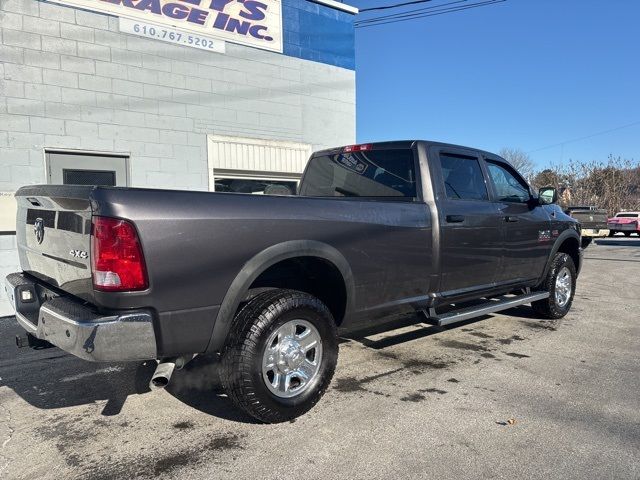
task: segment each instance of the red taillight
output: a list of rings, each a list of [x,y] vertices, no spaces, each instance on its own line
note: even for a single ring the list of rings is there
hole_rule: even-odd
[[[92,236],[92,267],[94,288],[103,291],[123,291],[142,290],[148,288],[148,282],[144,259],[137,233],[133,225],[127,221],[113,218],[94,216],[92,220],[93,225]]]
[[[361,151],[366,151],[371,150],[371,144],[363,144],[359,145],[344,146],[343,151],[345,153],[347,153]]]

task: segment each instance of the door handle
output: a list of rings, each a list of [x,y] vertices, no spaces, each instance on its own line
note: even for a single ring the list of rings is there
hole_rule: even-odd
[[[464,222],[465,218],[463,215],[446,215],[446,222],[449,223],[460,223]]]
[[[520,219],[516,216],[505,216],[504,219],[507,222],[518,222],[519,220]]]

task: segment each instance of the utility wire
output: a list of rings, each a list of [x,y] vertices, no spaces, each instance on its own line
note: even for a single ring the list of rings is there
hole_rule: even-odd
[[[589,135],[568,140],[536,149],[526,153],[533,153],[565,145],[565,144],[572,143],[592,138],[598,136],[614,132],[620,130],[628,128],[633,126],[640,125],[640,120],[629,124],[595,133]]]
[[[470,0],[457,0],[451,2],[438,5],[411,10],[404,12],[366,19],[362,20],[358,20],[354,22],[357,25],[365,24],[367,23],[376,22],[380,19],[401,17],[405,15],[413,12],[434,11],[437,9],[456,4],[464,3]]]
[[[413,19],[446,14],[479,7],[496,3],[500,3],[507,0],[483,0],[483,1],[467,5],[460,5],[453,7],[450,5],[462,2],[458,1],[432,7],[412,10],[400,13],[381,16],[354,22],[354,25],[361,28],[381,24],[393,23]],[[430,11],[423,13],[426,10]],[[465,2],[468,0],[461,0]]]
[[[380,10],[390,9],[404,6],[417,4],[424,3],[432,1],[433,0],[415,0],[408,2],[402,3],[376,7],[372,7],[364,9],[359,9],[360,13],[369,11]]]
[[[401,22],[416,19],[446,14],[499,3],[505,2],[507,0],[488,0],[486,1],[472,4],[446,8],[442,10],[434,10],[427,12],[421,13],[413,11],[409,11],[402,14],[396,14],[389,16],[383,16],[365,20],[358,22],[354,22],[355,28],[365,28],[367,27]]]

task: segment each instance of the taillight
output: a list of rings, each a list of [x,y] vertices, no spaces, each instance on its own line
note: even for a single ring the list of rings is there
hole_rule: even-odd
[[[129,222],[124,220],[106,217],[94,216],[92,220],[92,268],[94,289],[105,291],[123,291],[142,290],[148,288],[148,279],[142,250],[135,227]]]
[[[372,147],[371,144],[360,144],[362,145],[357,145],[345,146],[343,149],[343,153],[348,153],[352,152],[365,151],[371,150]]]

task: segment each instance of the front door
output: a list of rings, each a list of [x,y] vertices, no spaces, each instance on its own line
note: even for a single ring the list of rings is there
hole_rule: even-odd
[[[526,181],[507,163],[497,159],[485,158],[490,181],[494,192],[495,204],[500,216],[503,225],[505,242],[502,268],[498,271],[497,282],[514,282],[539,278],[543,271],[548,254],[551,232],[548,217],[543,208],[532,203],[530,189]]]
[[[440,242],[441,256],[441,282],[440,291],[446,296],[463,294],[469,291],[487,289],[494,282],[502,254],[502,224],[495,205],[490,199],[479,156],[473,151],[457,150],[440,150],[439,155],[441,178],[438,199],[441,234]]]

